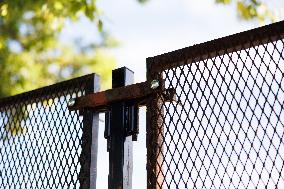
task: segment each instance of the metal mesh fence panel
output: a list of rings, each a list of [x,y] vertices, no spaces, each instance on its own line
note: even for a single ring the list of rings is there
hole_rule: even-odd
[[[162,88],[175,88],[177,97],[177,102],[165,102],[161,94],[157,94],[148,105],[147,119],[147,152],[148,188],[247,188],[284,188],[284,143],[283,139],[284,133],[284,86],[284,22],[275,24],[173,52],[148,59],[148,79],[159,79],[162,84]]]
[[[83,184],[86,184],[88,178],[84,174],[86,164],[90,163],[86,159],[84,149],[86,147],[82,136],[84,135],[83,128],[83,117],[80,117],[78,111],[72,112],[68,110],[67,105],[68,100],[83,95],[94,89],[94,75],[93,74],[71,80],[33,91],[0,100],[0,188],[22,189],[23,188],[84,188]]]

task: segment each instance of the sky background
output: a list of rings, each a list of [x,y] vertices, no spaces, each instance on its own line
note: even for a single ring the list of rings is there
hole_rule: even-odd
[[[211,40],[258,27],[259,23],[255,21],[242,21],[237,17],[236,8],[232,5],[229,6],[217,5],[214,0],[152,0],[142,6],[134,0],[123,0],[119,1],[103,0],[97,0],[98,6],[103,12],[103,19],[105,29],[110,32],[113,37],[120,41],[120,47],[108,51],[117,59],[117,68],[124,66],[128,67],[135,72],[135,82],[145,81],[146,71],[146,58]],[[140,127],[141,133],[138,137],[139,141],[134,143],[134,167],[133,184],[135,189],[146,188],[146,156],[145,133],[145,108],[140,110]],[[83,37],[84,42],[96,41],[98,39],[95,26],[83,18],[78,24],[68,24],[63,33],[62,39],[67,41],[71,38]],[[100,128],[98,166],[97,189],[107,188],[108,160],[108,155],[106,151],[106,143],[103,137],[103,122]],[[270,0],[269,3],[281,17],[284,11],[284,1],[280,0]]]

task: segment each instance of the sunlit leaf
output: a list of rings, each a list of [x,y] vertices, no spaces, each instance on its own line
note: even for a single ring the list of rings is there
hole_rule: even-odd
[[[231,3],[231,0],[216,0],[216,3],[228,4]]]
[[[103,30],[103,23],[99,18],[98,22],[97,26],[98,24],[98,29],[101,33]]]

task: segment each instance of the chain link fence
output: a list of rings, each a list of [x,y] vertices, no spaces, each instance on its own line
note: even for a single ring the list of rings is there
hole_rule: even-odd
[[[282,188],[284,184],[284,46],[284,21],[274,24],[162,55],[147,59],[147,83],[158,82],[157,90],[148,94],[140,105],[147,105],[147,134],[146,138],[147,148],[147,189],[168,188],[174,189],[197,188]],[[79,111],[69,111],[67,102],[71,99],[97,92],[99,80],[95,74],[86,76],[0,100],[0,188],[96,188],[96,175],[98,120],[98,109],[83,108]],[[120,188],[124,182],[131,180],[132,152],[124,149],[125,139],[124,131],[127,115],[118,113],[111,127],[117,129],[117,120],[120,120],[121,133],[110,133],[115,137],[119,137],[120,142],[111,146],[117,153],[110,154],[112,172],[115,166],[119,175],[109,175],[117,177],[115,181]],[[111,104],[108,100],[128,90],[120,88],[117,95],[115,89],[97,94],[97,99],[105,102],[101,110],[106,111]],[[91,98],[84,102],[87,108],[99,100]],[[176,98],[169,98],[166,91],[175,91]],[[122,163],[126,159],[125,153],[129,156],[127,165]],[[126,81],[124,71],[120,79]],[[119,103],[128,99],[119,100],[118,109],[122,108]],[[109,184],[110,189],[114,181],[110,179]],[[121,154],[117,158],[113,154]],[[134,88],[142,85],[137,84]]]
[[[80,117],[78,111],[70,112],[67,107],[67,103],[69,99],[81,96],[94,90],[94,75],[88,75],[83,77],[71,80],[33,91],[0,100],[0,188],[20,189],[25,188],[88,188],[89,182],[87,175],[89,171],[88,146],[89,145],[87,128],[84,122],[88,121],[86,117]],[[83,141],[81,137],[85,137]]]
[[[198,188],[284,188],[284,180],[284,96],[284,21],[275,24],[180,50],[148,59],[148,80],[158,79],[163,83],[163,88],[175,88],[177,97],[177,102],[166,102],[162,96],[158,94],[148,105],[147,147],[148,151],[148,161],[147,165],[148,175],[148,188],[169,188],[173,189]]]

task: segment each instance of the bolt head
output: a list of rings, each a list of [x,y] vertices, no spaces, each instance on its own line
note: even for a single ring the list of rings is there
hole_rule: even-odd
[[[76,101],[76,99],[72,98],[68,101],[68,106],[71,107],[75,105]]]
[[[151,89],[157,89],[160,85],[159,81],[157,80],[153,80],[151,83]]]

